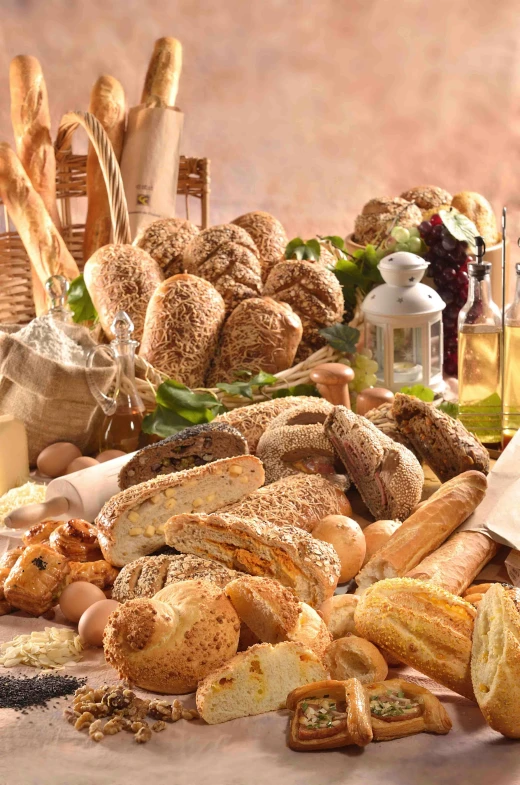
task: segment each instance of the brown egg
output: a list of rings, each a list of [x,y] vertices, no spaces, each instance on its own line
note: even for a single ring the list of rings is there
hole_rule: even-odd
[[[58,442],[48,446],[42,450],[37,459],[37,467],[40,472],[50,477],[55,478],[63,475],[71,462],[81,456],[81,451],[74,444],[67,442]]]
[[[330,543],[336,551],[341,564],[341,570],[339,579],[340,583],[346,582],[355,576],[361,568],[365,554],[366,545],[362,530],[356,521],[348,517],[340,515],[329,515],[322,519],[313,529],[312,536],[317,539]]]
[[[391,403],[394,399],[394,393],[384,388],[368,388],[359,393],[356,399],[356,414],[360,415],[364,415],[369,411],[385,403]]]
[[[96,460],[100,463],[106,462],[125,455],[126,453],[122,451],[113,449],[114,450],[108,450],[101,452],[96,456]]]
[[[78,630],[81,640],[88,645],[98,647],[102,647],[103,643],[103,634],[110,615],[119,605],[118,601],[103,599],[93,604],[84,612],[79,621]]]
[[[63,614],[67,620],[74,622],[78,622],[86,610],[95,603],[105,599],[105,595],[101,589],[94,585],[85,581],[77,581],[67,586],[61,594],[59,600],[59,605]]]
[[[366,552],[363,565],[381,548],[385,545],[393,534],[401,525],[399,521],[391,520],[382,520],[372,523],[363,530],[366,544]]]
[[[65,473],[66,475],[85,469],[98,465],[98,461],[91,457],[83,456],[74,459],[66,468]]]

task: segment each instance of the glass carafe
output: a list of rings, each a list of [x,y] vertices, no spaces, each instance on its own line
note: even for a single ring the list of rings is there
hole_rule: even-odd
[[[520,264],[516,264],[516,287],[513,302],[507,307],[505,315],[504,336],[504,402],[502,446],[506,447],[511,439],[520,428]]]
[[[47,315],[59,322],[72,324],[73,320],[73,316],[72,312],[68,306],[67,299],[70,286],[68,281],[63,275],[54,275],[47,279],[45,286],[47,296],[50,302],[50,306]]]
[[[104,394],[89,377],[90,388],[106,415],[101,429],[99,445],[99,450],[116,449],[128,453],[138,449],[139,439],[145,408],[137,390],[135,382],[135,351],[139,344],[131,336],[134,329],[132,321],[124,311],[119,311],[112,324],[112,332],[117,337],[107,346],[96,346],[87,355],[87,369],[92,367],[96,354],[101,351],[111,354],[116,364],[116,377],[113,397]]]

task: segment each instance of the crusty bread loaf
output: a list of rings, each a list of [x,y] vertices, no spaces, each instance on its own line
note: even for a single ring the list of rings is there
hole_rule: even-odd
[[[325,268],[306,261],[290,261],[281,261],[272,269],[265,284],[264,294],[280,301],[287,302],[300,317],[303,327],[303,337],[298,350],[296,359],[300,361],[305,359],[312,353],[326,344],[326,339],[319,335],[318,330],[341,321],[344,309],[344,300],[341,286],[333,273]]]
[[[476,613],[472,605],[432,584],[427,584],[408,578],[393,578],[376,582],[361,597],[355,613],[355,623],[360,635],[367,638],[402,661],[456,692],[470,699],[474,699],[470,675],[471,644],[474,620]]]
[[[88,205],[83,246],[83,257],[86,262],[95,251],[111,242],[112,223],[106,185],[96,152],[92,144],[89,144],[87,159],[87,191]],[[117,161],[120,161],[123,146],[125,127],[125,96],[123,88],[119,81],[111,76],[103,75],[96,80],[90,95],[89,110],[101,124],[112,146]]]
[[[298,315],[286,303],[279,303],[270,298],[257,298],[253,297],[240,302],[228,318],[224,326],[207,380],[209,387],[221,382],[228,383],[236,381],[238,371],[247,370],[255,374],[260,371],[275,374],[292,366],[303,332],[301,321]]]
[[[256,645],[244,652],[238,654],[203,680],[197,689],[196,704],[200,715],[209,724],[216,724],[241,717],[250,716],[284,708],[288,694],[298,686],[327,678],[326,672],[318,656],[301,644],[292,642],[282,642],[275,646],[265,643]]]
[[[244,498],[240,502],[229,505],[221,511],[243,518],[259,518],[269,523],[279,526],[292,525],[310,532],[326,515],[348,515],[351,511],[350,503],[342,491],[320,475],[299,473],[267,485]]]
[[[281,223],[275,217],[264,211],[254,211],[240,216],[232,222],[248,232],[259,251],[262,274],[262,281],[265,282],[273,266],[283,259],[285,250],[288,240],[286,233]]]
[[[177,694],[192,692],[200,681],[234,655],[237,650],[240,625],[237,615],[222,589],[205,580],[190,580],[167,586],[151,599],[135,599],[123,604],[110,615],[104,634],[104,650],[106,661],[118,671],[119,676],[144,689],[154,692]]]
[[[133,243],[148,253],[159,265],[164,275],[165,279],[184,272],[182,257],[185,249],[194,237],[199,234],[199,228],[189,220],[174,217],[159,219],[142,228]]]
[[[117,566],[122,566],[141,556],[152,553],[164,545],[164,525],[171,515],[195,510],[210,513],[250,493],[264,482],[264,474],[262,464],[256,457],[246,455],[216,461],[210,464],[167,475],[162,475],[116,494],[104,505],[96,519],[100,546],[107,561]]]
[[[162,272],[156,262],[142,250],[129,245],[115,245],[111,244],[101,248],[92,255],[85,265],[84,276],[86,285],[105,335],[109,338],[113,339],[112,323],[117,313],[122,310],[126,312],[134,324],[133,338],[138,341],[142,339],[146,310],[153,293],[163,280]]]
[[[320,609],[320,612],[334,640],[345,637],[350,634],[357,634],[355,623],[355,611],[359,600],[359,596],[350,594],[336,594],[324,602]]]
[[[200,387],[204,385],[205,377],[216,346],[225,316],[225,305],[219,293],[210,283],[196,276],[182,274],[168,279],[158,286],[148,305],[139,354],[164,373],[176,380],[190,387]]]
[[[383,681],[388,676],[388,665],[383,656],[374,644],[363,638],[352,634],[332,642],[327,649],[323,658],[324,664],[333,679],[344,681],[351,678],[357,678],[361,683],[366,684],[377,681]]]
[[[157,476],[173,473],[198,466],[202,466],[217,460],[247,454],[248,449],[246,440],[237,430],[226,424],[213,422],[191,426],[158,442],[148,445],[135,453],[124,465],[119,474],[119,487],[123,490],[132,486],[149,480]]]
[[[420,208],[423,213],[430,213],[433,209],[437,210],[448,207],[451,203],[452,199],[452,195],[444,189],[437,186],[427,185],[414,187],[405,192],[401,193],[400,197],[405,200],[414,203]]]
[[[384,197],[372,199],[364,205],[361,214],[356,217],[354,228],[354,240],[361,245],[371,244],[378,245],[389,233],[394,225],[398,224],[403,227],[407,228],[418,225],[422,220],[422,214],[420,208],[412,202],[402,198],[388,198]]]
[[[495,730],[509,738],[520,738],[520,702],[518,694],[520,679],[520,590],[515,588],[505,588],[499,584],[494,584],[484,595],[479,604],[474,630],[471,660],[471,672],[473,687],[478,704],[488,724]]]
[[[203,278],[212,283],[222,296],[226,305],[227,314],[231,313],[242,300],[252,297],[257,297],[262,294],[261,271],[258,250],[248,233],[239,227],[231,224],[225,224],[208,228],[192,239],[183,254],[183,262],[186,272]]]
[[[491,246],[500,242],[500,235],[497,228],[496,219],[491,205],[487,199],[479,193],[467,191],[463,191],[453,196],[451,204],[453,207],[465,215],[475,224],[478,234],[482,236],[487,246]]]
[[[432,583],[458,595],[462,594],[484,567],[497,553],[499,545],[482,532],[462,531],[454,534],[442,545],[432,553],[424,558],[416,567],[407,573],[407,577]]]
[[[297,405],[307,401],[307,397],[287,396],[233,409],[222,415],[218,415],[213,422],[224,422],[236,428],[247,440],[250,453],[255,454],[259,439],[271,421],[281,413]]]
[[[187,580],[207,580],[222,588],[240,575],[236,571],[230,570],[218,563],[187,554],[171,555],[164,554],[153,556],[144,556],[124,566],[120,571],[114,583],[111,597],[119,602],[125,602],[132,599],[144,597],[152,597],[167,585]]]
[[[366,551],[362,566],[364,566],[375,553],[383,547],[394,533],[401,525],[401,521],[391,520],[380,520],[366,526],[363,530],[363,534],[365,538],[366,547]]]
[[[341,564],[339,583],[344,583],[351,580],[360,570],[366,550],[366,545],[363,533],[358,523],[350,517],[343,515],[328,515],[319,522],[313,529],[312,533],[314,537],[322,541],[330,543],[335,549]]]
[[[156,40],[152,56],[149,63],[141,98],[141,103],[151,106],[175,106],[182,67],[182,45],[177,39],[170,37],[163,37]]]
[[[306,532],[293,526],[276,527],[259,519],[247,519],[221,513],[212,515],[200,514],[176,515],[168,520],[165,526],[165,542],[178,550],[218,561],[232,569],[236,569],[252,575],[271,577],[293,590],[299,599],[314,607],[319,607],[335,590],[339,575],[339,560],[332,546],[314,539]]]
[[[356,578],[359,589],[363,590],[378,580],[406,575],[426,556],[439,547],[456,528],[473,512],[484,497],[487,486],[486,478],[481,472],[469,471],[454,478],[443,485],[402,524],[383,547],[377,551],[362,569]]]

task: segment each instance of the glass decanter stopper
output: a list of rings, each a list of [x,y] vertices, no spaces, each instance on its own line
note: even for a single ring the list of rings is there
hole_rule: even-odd
[[[45,287],[50,304],[48,315],[57,321],[67,323],[73,323],[73,315],[68,305],[67,299],[70,286],[68,281],[63,275],[55,275],[48,278],[45,284]]]

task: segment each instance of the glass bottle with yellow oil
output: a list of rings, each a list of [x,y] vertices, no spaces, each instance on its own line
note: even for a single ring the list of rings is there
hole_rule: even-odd
[[[504,325],[504,388],[503,429],[502,446],[506,447],[509,442],[520,428],[520,264],[516,264],[516,287],[513,301],[506,309]]]
[[[459,344],[458,374],[459,390],[459,418],[466,428],[477,436],[484,445],[500,448],[502,427],[501,374],[502,322],[501,312],[492,299],[490,274],[491,264],[484,262],[485,244],[481,237],[476,237],[477,261],[468,265],[469,285],[467,302],[460,312],[458,320]]]

